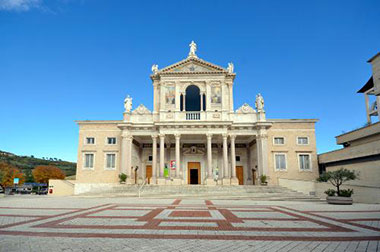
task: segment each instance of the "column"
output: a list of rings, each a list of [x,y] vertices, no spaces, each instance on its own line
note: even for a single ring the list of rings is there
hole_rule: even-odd
[[[228,170],[228,147],[227,138],[227,134],[224,134],[222,135],[223,139],[223,170],[224,168],[223,175],[224,179],[226,179],[230,178]]]
[[[186,93],[183,93],[183,97],[182,95],[183,101],[183,111],[186,111]]]
[[[268,158],[267,139],[267,135],[265,134],[259,134],[257,137],[257,154],[258,166],[258,170],[259,176],[268,174]]]
[[[234,111],[233,104],[233,94],[232,83],[229,83],[229,94],[230,100],[229,98],[230,104],[229,102],[230,109],[229,107],[230,112],[233,112]]]
[[[247,151],[246,149],[247,153],[247,176],[248,176],[246,180],[251,181],[253,176],[252,172],[251,161],[252,161],[251,156],[251,151],[250,144],[247,144]]]
[[[213,179],[212,172],[212,134],[207,134],[207,165],[208,171],[207,178],[209,179]]]
[[[175,148],[176,164],[176,172],[175,177],[177,178],[181,178],[179,177],[180,175],[180,169],[181,165],[180,160],[180,134],[175,134],[175,146],[176,150]]]
[[[230,135],[231,147],[231,172],[233,180],[235,177],[236,179],[236,160],[235,147],[235,143],[236,135]]]
[[[369,98],[367,93],[364,94],[365,98],[365,103],[366,111],[367,119],[367,123],[370,124],[371,122],[370,109]]]
[[[157,176],[157,135],[152,135],[152,167],[152,178],[154,184]]]
[[[127,173],[127,140],[126,136],[128,135],[123,134],[122,136],[121,145],[120,168],[120,173],[128,174]]]
[[[162,178],[164,177],[164,173],[165,157],[165,140],[165,136],[164,134],[160,134],[160,170],[159,168],[160,172],[159,177]]]
[[[130,181],[134,181],[134,178],[132,178],[132,168],[131,170],[132,162],[132,147],[133,137],[131,135],[127,135],[129,136],[126,136],[126,146],[127,144],[126,153],[126,174],[130,180]]]
[[[200,93],[200,111],[203,111],[203,93]]]

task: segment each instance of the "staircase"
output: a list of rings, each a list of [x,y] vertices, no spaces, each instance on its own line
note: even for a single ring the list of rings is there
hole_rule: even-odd
[[[162,185],[145,185],[142,192],[140,190],[140,196],[143,198],[183,198],[228,199],[246,199],[262,201],[320,201],[319,197],[308,195],[282,187],[276,186],[254,186],[250,185],[242,186],[215,186],[193,185],[166,186]],[[81,196],[90,196],[113,197],[139,197],[139,188],[142,186],[136,185],[116,185],[110,189],[100,192],[92,193],[90,192],[78,195]]]

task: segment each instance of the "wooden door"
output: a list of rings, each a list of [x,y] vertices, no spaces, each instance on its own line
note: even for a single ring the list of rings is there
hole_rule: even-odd
[[[256,172],[253,168],[252,171],[252,175],[253,185],[257,184],[256,183]]]
[[[150,184],[150,182],[152,175],[152,167],[151,165],[147,165],[146,168],[146,177],[148,180],[148,182],[146,183]]]
[[[244,183],[244,177],[243,170],[243,166],[236,166],[236,175],[238,179],[239,183],[239,185],[243,185]]]
[[[200,165],[200,163],[198,162],[189,162],[188,165],[188,184],[200,184],[201,180]]]

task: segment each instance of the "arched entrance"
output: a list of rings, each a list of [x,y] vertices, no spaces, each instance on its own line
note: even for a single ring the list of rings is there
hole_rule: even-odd
[[[185,107],[186,111],[200,111],[201,109],[200,93],[200,89],[196,86],[195,85],[191,85],[186,88]]]

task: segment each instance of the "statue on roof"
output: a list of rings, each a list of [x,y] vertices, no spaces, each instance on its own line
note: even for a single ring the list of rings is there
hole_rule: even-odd
[[[263,112],[264,110],[264,100],[261,94],[259,93],[260,94],[256,95],[256,98],[255,105],[258,112]]]
[[[234,66],[232,62],[231,62],[229,63],[228,64],[228,68],[227,66],[228,73],[232,74],[234,70]]]
[[[197,57],[196,54],[197,46],[195,42],[193,41],[189,44],[190,50],[189,55],[187,56],[192,57]]]
[[[132,99],[129,95],[125,98],[124,103],[125,112],[127,113],[130,113],[132,109]]]
[[[153,64],[151,68],[152,72],[154,75],[158,73],[158,65],[157,64]]]

